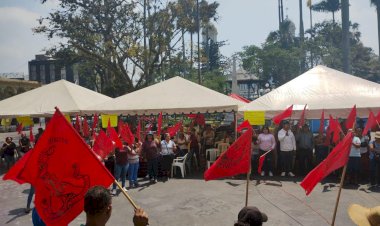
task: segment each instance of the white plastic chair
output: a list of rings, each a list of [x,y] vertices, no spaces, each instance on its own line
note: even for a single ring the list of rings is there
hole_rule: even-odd
[[[171,177],[173,177],[173,171],[177,169],[174,167],[179,167],[181,171],[182,178],[184,178],[185,172],[186,174],[186,169],[185,165],[187,156],[189,154],[186,154],[186,155],[182,157],[178,157],[175,159],[173,159],[173,161],[171,171]]]
[[[207,169],[210,168],[211,164],[215,162],[216,160],[218,150],[216,149],[207,149],[206,152],[206,157],[209,156],[209,160],[207,160]]]

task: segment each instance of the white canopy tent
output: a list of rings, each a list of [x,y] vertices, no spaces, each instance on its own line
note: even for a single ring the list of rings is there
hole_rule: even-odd
[[[336,117],[346,118],[354,105],[357,104],[357,117],[368,117],[369,109],[376,113],[380,108],[380,85],[376,83],[354,76],[323,66],[317,66],[310,70],[272,91],[247,104],[239,109],[239,111],[266,111],[266,118],[271,118],[275,115],[281,112],[294,103],[293,113],[292,118],[299,118],[305,104],[307,104],[307,110],[306,117],[309,119],[316,119],[320,118],[322,110],[325,109],[325,119],[330,114]]]
[[[81,113],[88,106],[95,104],[103,103],[112,99],[111,98],[96,92],[64,80],[60,80],[15,96],[0,101],[0,117],[32,116],[36,117],[51,116],[55,111],[55,107],[58,107],[62,113],[69,114]]]
[[[102,104],[98,104],[87,108],[86,113],[118,114],[131,115],[158,114],[161,112],[165,114],[179,114],[215,112],[226,112],[237,111],[241,102],[230,97],[207,88],[177,76],[159,83],[119,97]]]

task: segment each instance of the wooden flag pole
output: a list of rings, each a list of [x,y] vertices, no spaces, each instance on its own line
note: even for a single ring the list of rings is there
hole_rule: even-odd
[[[251,161],[252,155],[250,155],[250,159],[249,163],[250,165],[248,173],[247,171],[246,186],[246,192],[245,207],[249,206],[248,205],[248,200],[249,186],[251,169]]]
[[[128,200],[132,206],[133,206],[135,210],[139,208],[138,207],[132,199],[128,194],[123,188],[117,180],[115,179],[114,183],[118,186],[121,191]]]
[[[338,207],[340,198],[341,192],[343,186],[344,180],[346,173],[347,168],[347,164],[346,164],[343,169],[342,176],[340,182],[340,186],[338,191],[338,195],[336,200],[334,212],[332,221],[331,226],[334,226],[335,225],[335,221]]]

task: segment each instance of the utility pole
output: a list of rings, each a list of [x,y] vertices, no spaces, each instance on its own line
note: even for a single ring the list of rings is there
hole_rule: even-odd
[[[343,71],[346,73],[351,73],[350,60],[350,49],[349,30],[350,23],[349,16],[349,0],[341,0],[342,9],[341,13],[342,17],[342,36],[343,56]]]
[[[144,45],[144,56],[143,54],[144,60],[144,71],[146,82],[146,86],[149,86],[150,81],[149,74],[147,70],[147,49],[146,32],[146,10],[147,0],[144,0],[144,5],[143,3],[144,11],[143,9],[144,15],[143,27]]]
[[[201,58],[200,49],[200,13],[199,4],[199,0],[197,0],[197,33],[198,31],[197,40],[198,57],[198,84],[201,84],[201,67],[200,62],[201,64],[200,56]]]
[[[300,35],[299,33],[300,39],[300,44],[302,53],[301,55],[300,70],[302,74],[305,70],[306,59],[305,61],[306,56],[304,48],[304,26],[303,19],[302,2],[304,0],[299,0],[299,4],[300,18]]]

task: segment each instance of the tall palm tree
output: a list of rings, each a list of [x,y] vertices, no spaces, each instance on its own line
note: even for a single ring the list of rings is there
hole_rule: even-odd
[[[302,74],[305,70],[305,66],[306,62],[305,58],[304,43],[304,26],[303,19],[302,2],[304,0],[299,0],[299,4],[300,20],[299,37],[300,35],[300,44],[302,52],[301,55],[300,70]]]
[[[380,59],[380,0],[371,0],[371,5],[375,6],[376,8],[377,13],[377,17],[378,33],[378,42],[379,48],[378,46],[379,50],[379,61]]]
[[[341,8],[341,4],[340,6],[339,0],[322,0],[322,1],[316,4],[312,5],[311,9],[318,12],[331,12],[333,17],[333,22],[335,25],[335,12],[339,11]]]

